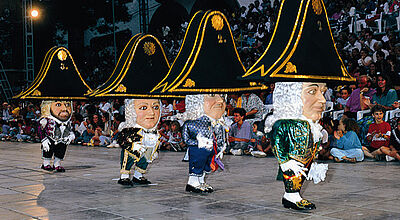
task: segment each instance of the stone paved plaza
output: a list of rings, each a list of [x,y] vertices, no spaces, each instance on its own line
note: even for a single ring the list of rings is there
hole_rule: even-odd
[[[281,197],[283,193],[283,183],[275,180],[277,163],[274,157],[258,158],[247,156],[238,157],[229,155],[224,157],[225,171],[212,174],[208,181],[216,189],[214,193],[202,195],[186,193],[184,189],[187,179],[187,163],[181,162],[184,153],[161,152],[160,158],[151,166],[147,178],[158,185],[147,186],[123,187],[116,183],[119,173],[119,159],[120,149],[112,149],[96,147],[69,146],[64,164],[66,173],[50,173],[39,169],[41,161],[39,144],[33,144],[9,142],[0,142],[0,219],[144,219],[400,219],[400,162],[376,162],[371,160],[356,164],[341,164],[329,162],[327,181],[316,185],[308,181],[302,196],[316,203],[317,209],[309,212],[300,212],[283,208],[281,204]]]

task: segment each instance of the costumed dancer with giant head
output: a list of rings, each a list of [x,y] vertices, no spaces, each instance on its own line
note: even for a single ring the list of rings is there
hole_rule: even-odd
[[[230,27],[224,14],[218,11],[199,11],[192,18],[188,26],[182,46],[167,76],[151,91],[158,94],[169,92],[174,94],[186,94],[185,104],[186,110],[180,119],[184,119],[183,132],[183,138],[188,147],[189,163],[189,176],[185,191],[199,193],[212,193],[215,189],[204,180],[206,174],[219,168],[223,169],[222,157],[228,143],[227,138],[228,127],[225,125],[224,116],[226,105],[224,94],[267,89],[262,85],[253,84],[237,79],[245,73],[245,68],[241,62],[236,49]]]
[[[271,40],[267,49],[256,63],[246,73],[243,78],[249,80],[259,80],[267,82],[276,82],[273,94],[273,115],[267,118],[265,124],[265,132],[270,132],[273,151],[278,161],[285,188],[285,192],[282,199],[283,207],[299,210],[309,210],[317,208],[314,203],[302,198],[300,193],[305,179],[312,180],[317,183],[325,179],[328,165],[312,162],[319,148],[322,136],[321,132],[322,128],[318,123],[325,108],[324,92],[327,90],[326,83],[341,83],[354,81],[347,71],[338,53],[333,40],[323,0],[299,1],[293,1],[283,0],[280,7],[279,16]]]
[[[168,71],[170,67],[160,43],[154,36],[146,34],[137,34],[131,38],[125,47],[113,72],[108,80],[87,96],[100,99],[111,98],[125,98],[125,124],[119,134],[117,140],[121,147],[120,166],[121,164],[119,184],[126,186],[132,186],[136,184],[146,185],[152,183],[143,176],[148,170],[150,162],[157,158],[160,136],[157,130],[157,126],[160,119],[161,103],[159,98],[182,97],[184,96],[164,94],[150,94],[150,90],[163,78]]]
[[[71,118],[73,111],[72,104],[72,100],[83,100],[88,99],[83,95],[87,92],[91,92],[91,88],[85,83],[73,60],[72,56],[66,48],[62,47],[53,47],[47,53],[40,71],[37,76],[29,87],[14,98],[23,100],[27,99],[34,100],[43,100],[41,106],[41,117],[39,121],[38,131],[41,142],[41,146],[43,163],[41,166],[42,169],[49,171],[65,172],[65,168],[61,165],[61,161],[64,159],[67,147],[75,138],[71,123]],[[51,161],[54,157],[53,165],[51,165]]]

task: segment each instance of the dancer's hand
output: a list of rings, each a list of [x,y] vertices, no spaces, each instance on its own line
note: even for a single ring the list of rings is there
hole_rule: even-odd
[[[224,155],[224,151],[226,150],[226,146],[224,146],[216,156],[218,158],[222,160]]]
[[[209,139],[205,137],[201,134],[198,134],[196,138],[198,142],[198,147],[201,148],[205,148],[209,150],[211,150],[213,147],[213,140],[211,139]]]
[[[146,150],[142,144],[134,143],[133,144],[132,150],[133,152],[137,151],[139,153],[140,157]]]
[[[46,152],[48,152],[50,149],[50,141],[46,138],[42,143],[42,149]]]
[[[280,166],[283,172],[287,171],[288,170],[292,170],[296,176],[302,175],[307,178],[307,176],[305,172],[306,171],[309,169],[305,168],[304,169],[304,164],[301,163],[295,160],[288,160],[290,161],[281,164]]]

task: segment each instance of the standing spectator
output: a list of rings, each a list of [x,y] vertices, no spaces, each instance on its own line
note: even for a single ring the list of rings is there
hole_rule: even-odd
[[[342,162],[342,161],[354,163],[358,161],[362,161],[364,158],[364,154],[362,150],[362,146],[357,133],[359,133],[359,128],[356,121],[353,119],[348,118],[344,118],[339,121],[338,131],[334,131],[334,136],[337,140],[337,147],[331,149],[331,154],[334,158],[335,162]]]
[[[246,111],[242,108],[236,108],[233,110],[234,116],[234,124],[232,124],[229,134],[228,140],[231,144],[231,148],[230,152],[234,155],[242,155],[242,153],[246,150],[248,150],[249,142],[251,138],[251,133],[252,129],[250,123],[244,120],[246,113]]]
[[[367,139],[370,143],[370,146],[368,147],[363,146],[362,148],[366,157],[373,158],[379,160],[383,159],[379,156],[383,154],[382,147],[389,147],[391,132],[391,128],[389,124],[383,120],[384,114],[385,112],[383,107],[379,105],[375,105],[372,109],[372,114],[375,122],[370,125],[368,130]]]

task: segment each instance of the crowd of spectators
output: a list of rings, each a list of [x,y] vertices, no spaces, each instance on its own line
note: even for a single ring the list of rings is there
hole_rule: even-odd
[[[398,26],[390,20],[399,16],[399,2],[395,0],[385,1],[362,0],[358,1],[336,1],[326,0],[325,3],[337,49],[349,73],[358,79],[356,83],[348,85],[330,85],[325,97],[328,102],[333,103],[333,111],[344,111],[343,116],[334,121],[331,114],[326,114],[321,123],[324,128],[324,136],[318,159],[331,159],[337,162],[356,162],[364,160],[364,156],[387,160],[400,159],[398,152],[400,144],[399,125],[396,118],[384,123],[380,117],[387,111],[398,109],[399,105],[400,79],[400,43]],[[272,153],[268,134],[263,133],[264,121],[268,114],[268,107],[273,103],[272,96],[274,89],[274,83],[267,85],[269,89],[258,93],[230,94],[227,99],[227,115],[230,120],[230,136],[231,148],[226,152],[236,155],[246,154],[262,157]],[[246,68],[250,67],[261,55],[270,39],[277,17],[280,5],[279,1],[256,0],[247,7],[243,7],[232,13],[224,12],[228,18],[240,57]],[[116,138],[124,123],[124,107],[122,101],[117,99],[109,102],[94,103],[74,102],[75,112],[72,119],[77,138],[74,143],[90,146],[102,146],[117,147]],[[39,141],[36,134],[37,120],[40,116],[39,103],[26,103],[14,104],[2,103],[1,140],[30,141]],[[173,116],[184,111],[184,100],[162,100],[162,117],[159,126],[161,136],[161,150],[185,151],[186,147],[182,139],[181,128],[182,124]],[[179,30],[171,31],[169,27],[163,27],[158,36],[171,63],[176,56],[183,41],[188,22],[182,24]],[[376,20],[384,17],[387,25],[383,32],[379,32]],[[364,20],[365,25],[359,30],[350,24]],[[361,118],[357,118],[357,112],[371,110]],[[374,131],[374,127],[382,128],[381,123],[385,124],[385,131]]]

